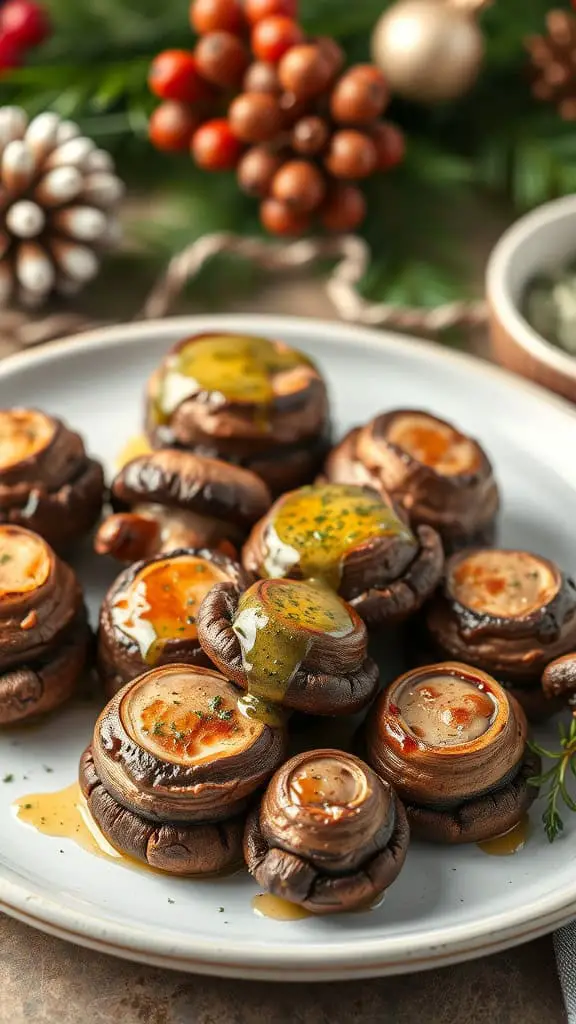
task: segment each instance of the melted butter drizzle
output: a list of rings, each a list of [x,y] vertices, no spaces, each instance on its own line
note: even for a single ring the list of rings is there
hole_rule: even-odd
[[[320,581],[309,580],[305,582],[279,580],[259,581],[241,596],[232,626],[240,642],[244,670],[247,678],[247,693],[239,699],[239,708],[245,715],[258,718],[268,724],[277,725],[282,718],[278,705],[282,703],[291,681],[310,651],[316,633],[323,633],[337,637],[343,637],[355,628],[346,605]]]
[[[483,852],[492,856],[509,856],[514,855],[521,851],[525,846],[531,834],[531,825],[529,817],[526,813],[520,821],[510,830],[504,834],[477,844]]]
[[[256,895],[252,900],[252,909],[257,916],[264,917],[274,920],[284,922],[300,920],[316,916],[305,908],[278,896],[268,893]],[[382,893],[365,905],[341,911],[342,914],[353,914],[366,913],[377,909],[382,906],[385,900],[385,893]]]
[[[378,538],[394,536],[416,547],[416,541],[411,531],[379,497],[353,485],[329,484],[304,487],[289,494],[278,502],[275,513],[266,533],[263,562],[260,568],[261,574],[268,577],[285,577],[297,566],[303,577],[317,579],[336,590],[339,586],[344,558],[349,551]]]
[[[274,376],[280,373],[311,365],[310,360],[301,353],[263,338],[232,335],[214,335],[191,340],[168,358],[163,371],[153,411],[157,425],[166,424],[177,407],[188,398],[200,391],[222,395],[228,402],[249,404],[259,407],[255,415],[255,423],[264,433],[269,429],[268,415],[262,415],[262,409],[270,408],[274,400]]]

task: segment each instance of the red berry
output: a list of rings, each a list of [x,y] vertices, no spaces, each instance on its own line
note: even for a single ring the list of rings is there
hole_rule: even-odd
[[[197,165],[205,170],[225,170],[234,168],[239,161],[242,151],[242,145],[232,132],[227,120],[222,117],[205,122],[193,135],[191,145],[192,155]]]
[[[296,212],[286,204],[273,198],[267,198],[260,204],[260,218],[265,229],[271,233],[284,236],[289,235],[302,235],[308,230],[310,223],[309,215]]]
[[[252,50],[259,60],[277,63],[290,48],[302,42],[304,38],[303,32],[299,25],[292,19],[281,15],[274,15],[257,22],[252,32],[251,39]]]
[[[48,15],[42,6],[30,0],[8,0],[0,12],[0,34],[9,38],[14,47],[23,49],[40,45],[50,34],[51,27]]]
[[[182,50],[168,50],[159,54],[153,61],[149,69],[148,83],[150,90],[161,99],[174,100],[193,104],[207,98],[210,94],[210,89],[200,76],[195,57],[191,52]]]
[[[389,122],[378,122],[370,128],[370,134],[377,151],[377,170],[388,170],[402,162],[405,155],[405,137],[401,130],[395,125]]]
[[[249,22],[254,24],[263,19],[275,15],[281,15],[296,19],[298,4],[297,0],[245,0],[244,8],[245,14]]]
[[[236,34],[242,31],[243,25],[243,15],[241,6],[238,0],[192,0],[189,13],[191,26],[198,34],[202,35],[217,31],[226,31]]]
[[[0,75],[3,70],[19,67],[23,62],[23,51],[15,45],[10,37],[0,36]]]
[[[158,106],[151,116],[149,123],[149,139],[157,149],[170,152],[184,151],[188,149],[194,132],[199,124],[199,118],[188,105],[174,101],[166,101]]]
[[[356,186],[335,182],[331,188],[320,212],[322,224],[327,230],[341,232],[353,230],[362,222],[366,214],[366,202],[362,192]]]
[[[231,88],[237,85],[241,81],[249,61],[249,55],[243,43],[238,37],[227,31],[218,31],[207,34],[199,41],[195,51],[197,66],[200,73],[206,80],[222,88]]]

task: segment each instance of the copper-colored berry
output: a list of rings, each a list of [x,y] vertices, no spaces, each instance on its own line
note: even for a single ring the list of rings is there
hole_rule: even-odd
[[[251,64],[248,68],[244,76],[243,83],[243,88],[244,92],[268,93],[274,95],[279,95],[281,91],[280,83],[275,65],[262,61],[258,61]]]
[[[283,163],[280,157],[263,146],[257,146],[248,150],[239,163],[237,170],[238,183],[243,192],[254,197],[264,198],[269,194],[273,178]]]
[[[343,232],[354,230],[364,220],[366,213],[366,203],[363,193],[356,186],[336,181],[330,189],[320,212],[321,222],[328,231]]]
[[[275,15],[282,15],[294,19],[297,15],[297,0],[244,0],[244,12],[246,17],[250,23],[254,24],[263,19]]]
[[[249,61],[249,56],[245,46],[238,37],[229,32],[220,31],[207,34],[200,39],[195,50],[196,61],[200,74],[209,82],[222,88],[234,87],[241,81]]]
[[[310,227],[310,217],[306,214],[297,212],[286,204],[273,198],[267,198],[260,205],[260,218],[265,229],[270,233],[285,236],[298,236],[304,234]]]
[[[272,181],[271,192],[273,197],[299,213],[308,213],[316,209],[321,203],[325,195],[326,185],[323,175],[315,165],[305,160],[292,160],[285,163],[279,170]]]
[[[282,116],[277,99],[270,94],[262,93],[244,93],[235,98],[229,108],[228,117],[232,130],[236,136],[244,142],[253,143],[265,142],[277,135],[282,126]]]
[[[189,148],[192,137],[200,122],[199,117],[188,104],[181,103],[174,101],[166,101],[158,106],[152,113],[149,123],[149,137],[152,143],[157,149],[169,152],[185,151]]]
[[[374,143],[368,135],[353,129],[342,129],[333,134],[325,161],[326,167],[335,177],[350,180],[359,179],[367,177],[375,171],[377,164],[377,151]]]
[[[315,41],[321,50],[324,57],[328,62],[330,66],[330,73],[331,79],[335,78],[341,71],[345,63],[345,54],[343,50],[335,40],[329,37],[320,37]]]
[[[306,99],[319,95],[327,88],[331,75],[330,65],[324,56],[320,47],[315,44],[303,44],[291,48],[282,58],[278,66],[278,75],[282,86],[285,90],[294,94],[297,98]]]
[[[280,96],[279,101],[282,117],[284,127],[289,129],[300,119],[308,114],[309,110],[309,104],[306,100],[297,98],[292,92],[283,92]]]
[[[370,135],[376,147],[377,153],[377,170],[388,170],[402,162],[405,154],[405,138],[401,130],[395,125],[389,122],[378,122],[370,127]]]
[[[200,35],[218,31],[225,31],[235,33],[241,32],[243,27],[243,15],[241,3],[237,0],[193,0],[190,7],[190,22],[193,29]]]
[[[369,65],[359,65],[345,73],[336,84],[332,92],[330,108],[333,118],[340,123],[361,124],[368,124],[381,114],[388,101],[389,93],[385,78],[378,69]]]
[[[321,152],[328,142],[330,131],[327,122],[321,117],[313,115],[299,119],[295,124],[292,130],[291,141],[293,149],[299,154],[307,156],[313,156]]]

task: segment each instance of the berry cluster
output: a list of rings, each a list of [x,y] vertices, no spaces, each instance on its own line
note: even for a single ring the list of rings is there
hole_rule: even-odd
[[[40,45],[50,35],[50,24],[48,16],[44,8],[33,0],[8,0],[0,7],[0,71],[20,66],[24,62],[26,51]]]
[[[367,63],[344,70],[344,54],[336,42],[330,38],[307,39],[297,20],[297,0],[193,0],[190,10],[191,27],[200,36],[194,51],[176,50],[161,52],[151,65],[149,83],[152,92],[164,102],[154,110],[150,123],[150,139],[157,148],[169,151],[190,150],[196,165],[208,171],[236,169],[240,189],[259,200],[261,221],[269,232],[281,235],[300,235],[308,230],[315,216],[328,231],[348,231],[358,227],[366,213],[365,197],[355,182],[400,163],[404,154],[404,137],[396,126],[380,119],[390,97],[383,74]]]

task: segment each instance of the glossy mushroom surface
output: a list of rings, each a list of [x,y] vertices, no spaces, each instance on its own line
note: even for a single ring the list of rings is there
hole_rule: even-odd
[[[89,635],[82,593],[73,571],[39,535],[18,526],[0,525],[0,724],[8,724],[50,711],[69,697],[74,689],[85,663]]]
[[[168,354],[149,382],[146,419],[147,433],[154,447],[179,447],[216,457],[254,469],[270,486],[275,493],[311,480],[316,474],[326,453],[330,429],[328,401],[325,383],[309,357],[278,341],[230,334],[204,334],[183,339]]]
[[[61,550],[90,531],[99,517],[103,499],[104,483],[102,465],[87,456],[81,437],[58,419],[36,409],[15,408],[0,410],[0,522],[24,526],[43,536],[54,547]]]
[[[359,758],[336,749],[322,749],[297,755],[281,767],[270,781],[260,804],[249,815],[244,840],[244,854],[249,869],[259,883],[273,893],[318,914],[327,914],[369,905],[395,880],[403,865],[408,846],[409,834],[405,814],[391,787],[383,781]]]
[[[355,611],[328,588],[312,581],[260,580],[242,594],[232,583],[217,584],[206,596],[199,610],[197,620],[200,643],[212,661],[231,679],[246,692],[239,702],[247,714],[266,721],[277,721],[279,706],[320,715],[350,714],[365,707],[375,694],[379,679],[378,667],[367,655],[367,628]]]
[[[380,697],[369,715],[366,735],[367,759],[377,773],[395,787],[406,808],[414,836],[436,842],[459,843],[485,840],[505,833],[518,823],[537,795],[536,788],[528,784],[528,779],[538,773],[538,759],[527,747],[527,720],[521,708],[490,675],[455,661],[413,669],[395,681]]]
[[[268,578],[316,578],[334,588],[370,624],[378,625],[402,620],[413,614],[434,591],[441,577],[443,565],[442,545],[436,532],[429,527],[419,527],[415,534],[374,489],[351,484],[314,484],[283,495],[254,528],[243,549],[243,564],[247,570]]]
[[[219,552],[202,549],[184,549],[138,562],[124,570],[113,583],[101,606],[98,642],[98,666],[109,698],[127,682],[151,668],[176,662],[210,667],[210,660],[200,647],[196,620],[198,609],[204,597],[216,583],[231,582],[242,591],[249,586],[250,579],[239,564]]]
[[[218,460],[175,449],[163,449],[136,457],[121,468],[111,486],[112,501],[116,511],[101,524],[95,542],[97,553],[110,555],[128,562],[184,547],[209,547],[231,552],[241,544],[250,528],[268,509],[271,499],[268,488],[255,473]]]
[[[248,797],[264,783],[285,757],[286,735],[284,730],[244,716],[238,709],[236,689],[222,675],[209,669],[177,664],[154,669],[128,684],[113,698],[99,716],[93,733],[92,752],[97,774],[107,792],[120,804],[137,815],[155,822],[221,821],[241,813]]]
[[[329,455],[325,468],[326,477],[336,482],[356,482],[370,484],[388,495],[406,511],[413,526],[426,525],[433,527],[440,535],[447,553],[469,546],[494,543],[499,504],[499,494],[490,461],[478,442],[463,434],[450,423],[421,410],[400,409],[377,416],[366,425],[351,432]]]
[[[426,620],[429,634],[437,651],[477,666],[494,675],[510,686],[531,717],[542,717],[557,710],[557,705],[545,696],[540,684],[542,673],[551,661],[576,648],[576,585],[552,561],[529,552],[500,549],[479,549],[454,555],[447,562],[443,593],[439,593],[429,607]]]

